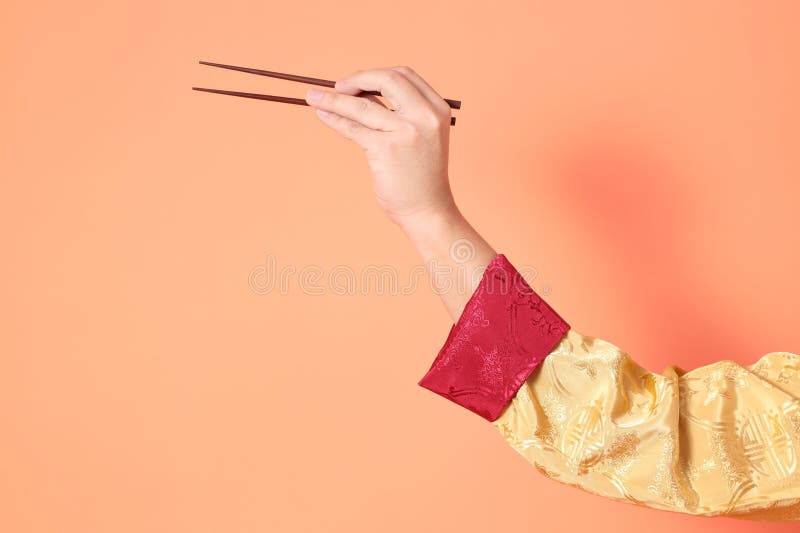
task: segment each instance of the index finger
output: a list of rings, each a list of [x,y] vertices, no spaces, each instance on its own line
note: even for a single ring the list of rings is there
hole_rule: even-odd
[[[391,68],[405,75],[420,91],[424,95],[438,108],[442,109],[446,113],[451,113],[450,106],[440,94],[419,74],[409,66],[397,66]]]
[[[399,72],[391,69],[374,69],[359,71],[336,82],[335,87],[337,91],[354,95],[362,91],[377,91],[391,103],[395,111],[401,115],[412,116],[418,115],[415,110],[430,107],[430,102],[408,78]]]

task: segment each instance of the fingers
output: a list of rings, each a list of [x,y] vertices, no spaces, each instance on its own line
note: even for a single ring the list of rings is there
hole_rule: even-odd
[[[401,73],[407,77],[411,83],[415,85],[417,89],[433,103],[439,111],[450,116],[451,109],[448,103],[414,70],[407,66],[396,66],[391,69]]]
[[[395,113],[414,118],[424,114],[431,108],[431,102],[403,73],[390,69],[374,69],[359,71],[337,81],[335,87],[337,92],[348,94],[356,94],[362,91],[377,91],[392,104]]]
[[[370,148],[376,146],[380,136],[385,134],[368,127],[359,122],[332,112],[328,112],[319,108],[314,111],[319,119],[327,125],[345,137],[355,142],[365,150]]]
[[[313,89],[308,89],[306,96],[306,100],[311,106],[328,111],[357,122],[373,130],[390,131],[396,130],[400,122],[397,116],[381,104],[370,98],[337,93],[338,92]]]
[[[422,120],[426,124],[437,127],[442,123],[449,126],[451,110],[442,97],[414,71],[408,67],[363,70],[336,81],[335,92],[308,90],[305,100],[316,109],[317,116],[327,125],[366,149],[379,143],[383,132],[397,131],[409,125],[402,117]],[[377,91],[392,104],[394,111],[387,109],[377,96],[369,95],[355,96],[364,91]]]

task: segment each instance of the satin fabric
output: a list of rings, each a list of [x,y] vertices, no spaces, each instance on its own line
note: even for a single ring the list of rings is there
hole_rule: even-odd
[[[503,254],[498,254],[487,267],[480,281],[427,373],[419,380],[418,384],[472,411],[489,421],[494,421],[506,407],[525,380],[559,342],[570,325],[537,294],[530,287]]]
[[[800,356],[787,352],[770,352],[748,367],[727,359],[686,372],[671,364],[661,375],[642,368],[623,350],[607,341],[577,332],[531,289],[504,255],[496,255],[426,375],[417,383],[483,417],[495,426],[508,443],[545,477],[609,498],[651,508],[705,516],[727,516],[753,520],[800,521]]]
[[[525,381],[502,414],[492,423],[511,446],[544,476],[605,497],[642,506],[697,515],[726,516],[753,520],[800,521],[800,470],[797,463],[800,450],[800,355],[786,352],[770,352],[748,367],[727,359],[683,373],[672,364],[661,375],[644,369],[615,344],[570,329],[539,367]]]

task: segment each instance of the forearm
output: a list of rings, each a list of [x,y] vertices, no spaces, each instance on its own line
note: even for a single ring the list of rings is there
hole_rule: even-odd
[[[496,252],[469,223],[463,216],[454,202],[451,207],[408,216],[397,222],[423,261],[432,287],[441,299],[454,322],[458,320],[467,302],[474,292],[485,269],[496,255]]]

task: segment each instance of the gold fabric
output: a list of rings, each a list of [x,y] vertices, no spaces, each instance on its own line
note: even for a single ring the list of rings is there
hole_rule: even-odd
[[[544,476],[611,499],[664,510],[707,516],[723,515],[751,520],[800,521],[800,355],[786,352],[770,352],[748,367],[727,359],[686,372],[671,364],[661,375],[640,367],[628,354],[609,342],[570,329],[538,368],[525,381],[494,424],[506,441]]]

